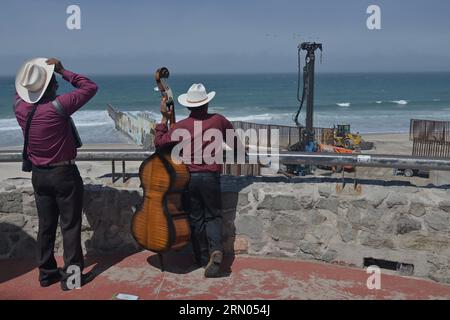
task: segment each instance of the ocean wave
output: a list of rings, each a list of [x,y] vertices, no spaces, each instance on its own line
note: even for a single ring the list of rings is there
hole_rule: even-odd
[[[20,130],[20,127],[18,126],[11,126],[9,127],[0,127],[0,131],[9,131]]]
[[[280,114],[272,114],[267,113],[263,114],[256,115],[240,116],[233,116],[227,117],[228,120],[233,121],[249,121],[247,122],[262,121],[280,120],[283,119],[291,119],[292,115],[292,114],[288,113]]]
[[[5,119],[0,119],[0,131],[4,131],[19,130],[20,128],[15,118],[7,118]]]
[[[376,104],[382,104],[384,102],[382,101],[375,101]]]
[[[395,101],[390,101],[392,102],[399,105],[407,105],[408,103],[408,101],[404,100],[393,100]]]
[[[108,115],[107,111],[92,111],[80,111],[74,114],[72,117],[77,127],[89,127],[100,126],[113,125],[113,121]],[[0,131],[6,131],[19,130],[20,128],[15,118],[6,118],[4,119],[0,119]]]
[[[337,103],[336,105],[340,107],[350,107],[351,105],[351,103],[350,102],[347,102],[343,103]]]
[[[89,127],[98,126],[113,125],[113,120],[109,116],[107,111],[84,110],[75,113],[72,117],[77,127]]]

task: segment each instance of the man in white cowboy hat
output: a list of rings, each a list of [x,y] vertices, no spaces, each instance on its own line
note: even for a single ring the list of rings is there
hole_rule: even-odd
[[[84,264],[81,243],[81,231],[83,192],[83,182],[77,167],[74,162],[80,142],[70,116],[87,103],[97,93],[97,85],[87,78],[64,69],[60,61],[56,59],[36,58],[25,62],[18,71],[15,83],[17,93],[15,98],[14,109],[17,120],[24,133],[24,163],[31,162],[32,167],[28,171],[32,170],[32,179],[39,221],[39,228],[37,240],[39,276],[39,280],[42,287],[46,287],[59,281],[63,290],[69,290],[66,279],[70,276],[66,271],[69,266],[78,266],[82,272]],[[54,254],[54,246],[59,217],[63,239],[65,265],[63,269],[58,269]],[[63,79],[72,84],[76,89],[71,92],[57,96],[58,84],[54,73],[62,75]],[[82,275],[81,284],[87,281],[89,275]]]
[[[191,174],[189,186],[189,215],[191,227],[192,243],[197,264],[205,267],[205,277],[219,277],[219,270],[223,257],[221,204],[220,175],[222,171],[222,165],[217,163],[208,164],[203,161],[195,161],[194,157],[200,150],[202,155],[206,147],[211,144],[211,141],[202,141],[201,146],[194,143],[195,136],[194,127],[201,125],[201,134],[210,129],[219,130],[225,139],[227,129],[233,129],[233,125],[222,115],[208,113],[208,107],[216,92],[207,93],[203,84],[199,83],[191,86],[188,92],[178,97],[178,102],[190,110],[189,117],[178,122],[169,130],[167,124],[170,118],[170,113],[166,109],[166,102],[163,98],[161,105],[162,121],[156,127],[155,146],[159,148],[172,145],[178,142],[171,139],[171,133],[178,129],[185,129],[190,133],[191,145],[194,149],[191,154],[192,160],[187,165]]]

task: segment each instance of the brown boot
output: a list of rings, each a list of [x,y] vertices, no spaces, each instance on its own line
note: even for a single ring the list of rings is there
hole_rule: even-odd
[[[208,278],[212,278],[217,277],[219,276],[219,272],[220,266],[222,262],[223,257],[223,253],[220,251],[214,251],[211,255],[208,263],[205,269],[204,275]]]

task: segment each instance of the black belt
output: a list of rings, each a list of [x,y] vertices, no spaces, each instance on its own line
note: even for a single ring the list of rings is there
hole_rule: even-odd
[[[43,166],[35,166],[33,165],[34,168],[41,169],[51,169],[59,167],[65,167],[75,165],[75,160],[71,160],[67,161],[64,161],[53,164],[51,164]]]
[[[191,176],[204,177],[220,177],[221,174],[218,172],[190,172]]]

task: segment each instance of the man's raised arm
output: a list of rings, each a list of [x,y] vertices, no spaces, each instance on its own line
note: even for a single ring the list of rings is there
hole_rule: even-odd
[[[76,89],[69,93],[63,94],[57,97],[57,100],[62,107],[66,112],[68,116],[72,115],[74,113],[86,104],[97,92],[98,88],[96,84],[91,80],[84,76],[77,74],[65,69],[64,68],[59,60],[55,59],[49,59],[46,63],[55,65],[55,72],[61,74],[65,80],[71,83]]]

